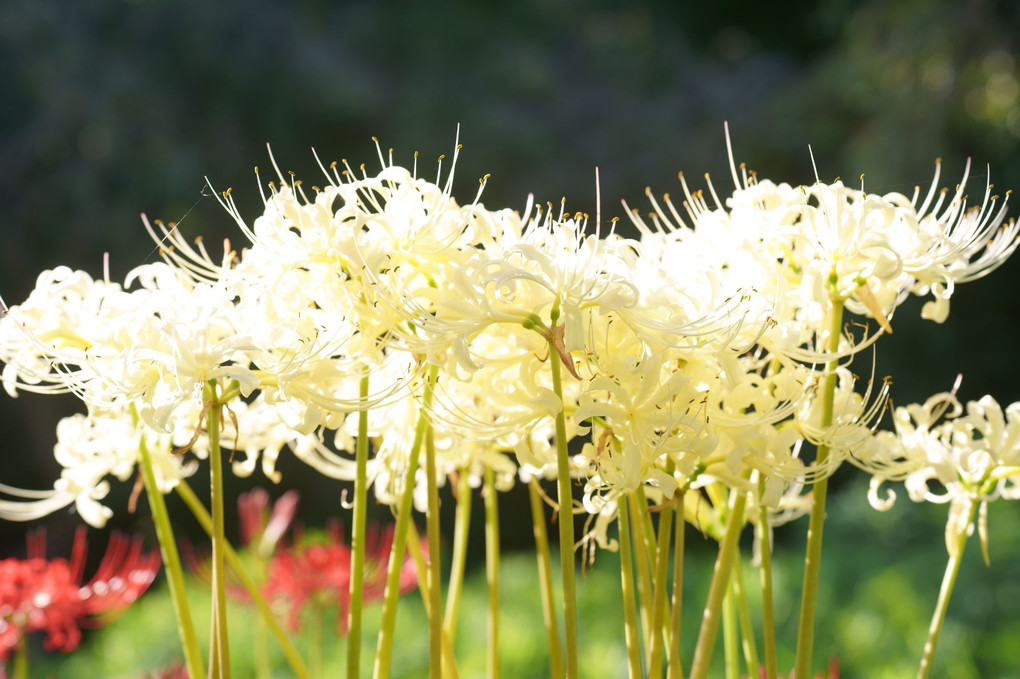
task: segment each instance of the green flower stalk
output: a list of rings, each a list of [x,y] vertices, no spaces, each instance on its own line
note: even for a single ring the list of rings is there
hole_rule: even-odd
[[[29,679],[29,664],[27,640],[23,635],[19,640],[16,648],[13,653],[13,660],[11,664],[11,679]]]
[[[533,530],[536,546],[536,553],[544,624],[546,628],[549,653],[550,677],[563,676],[563,665],[562,650],[553,591],[550,553],[545,512],[538,479],[534,478],[528,482],[529,498],[531,507]]]
[[[725,679],[739,679],[740,675],[739,639],[737,607],[731,580],[730,585],[724,597],[722,612],[723,616],[722,624],[724,636]]]
[[[684,675],[680,650],[683,595],[683,588],[682,584],[684,565],[685,532],[686,524],[683,509],[684,495],[685,491],[681,489],[676,492],[673,500],[676,514],[673,556],[673,581],[669,629],[670,629],[667,663],[667,679],[683,679]]]
[[[387,679],[390,675],[398,599],[400,592],[400,579],[404,561],[411,512],[413,505],[413,494],[420,450],[428,425],[427,415],[423,409],[419,416],[413,443],[408,455],[403,492],[398,509],[387,573],[382,620],[378,640],[373,675],[375,679]],[[426,386],[425,399],[431,398],[431,387]],[[421,584],[428,584],[424,579]]]
[[[367,489],[368,485],[367,470],[369,452],[368,429],[368,407],[362,407],[358,414],[358,431],[355,455],[356,465],[354,488],[351,569],[349,596],[347,651],[347,677],[360,677],[360,664],[366,540]],[[363,403],[367,401],[369,393],[369,377],[365,375],[360,378],[359,389],[359,398]]]
[[[407,546],[416,568],[422,602],[427,616],[431,614],[430,608],[431,602],[425,585],[428,577],[428,565],[421,547],[421,541],[413,522],[408,525],[408,541]],[[452,640],[446,635],[444,630],[442,637],[442,668],[444,679],[459,679],[459,672],[452,645]]]
[[[810,677],[811,670],[822,546],[828,483],[828,475],[824,474],[814,485],[807,539],[800,614],[798,630],[795,675],[798,679]],[[838,359],[827,362],[825,376],[821,387],[822,409],[820,426],[824,429],[833,423],[834,399],[837,381]],[[841,334],[844,304],[840,298],[830,297],[828,337],[828,352],[833,355],[838,351]],[[826,464],[830,451],[829,446],[821,445],[817,448],[816,465],[820,467]]]
[[[654,590],[651,609],[651,623],[648,631],[649,655],[648,675],[649,679],[659,679],[662,675],[663,643],[670,638],[669,621],[665,616],[668,582],[668,572],[671,553],[669,548],[673,529],[674,510],[673,505],[667,502],[659,513],[654,584]]]
[[[309,672],[311,679],[323,679],[324,628],[325,624],[325,609],[321,602],[313,597],[309,602],[308,608],[310,612],[308,624],[309,634]]]
[[[650,609],[653,597],[652,564],[656,561],[654,534],[651,526],[649,506],[642,488],[626,495],[630,505],[629,512],[631,519],[632,550],[636,567],[635,579],[637,584],[638,606],[641,626],[649,635],[654,634],[650,626],[651,622]]]
[[[442,640],[443,632],[441,568],[440,553],[439,505],[434,436],[434,429],[429,419],[425,431],[425,443],[426,459],[425,464],[428,502],[426,516],[427,539],[429,547],[429,572],[427,592],[430,600],[429,615],[429,671],[430,679],[442,679]],[[435,375],[430,375],[427,394],[431,394],[435,386]]]
[[[458,616],[466,563],[471,514],[472,498],[469,469],[465,467],[459,471],[457,485],[457,504],[453,543],[453,550],[443,627],[446,636],[452,643],[456,637]]]
[[[139,445],[139,464],[156,531],[174,610],[185,658],[185,666],[190,676],[195,677],[205,676],[201,652],[186,593],[184,573],[163,495],[158,488],[148,448],[143,437]]]
[[[224,550],[227,543],[224,532],[225,525],[222,456],[220,445],[221,417],[220,409],[225,403],[218,397],[218,386],[215,380],[207,382],[205,399],[208,410],[206,414],[209,444],[210,498],[213,531],[212,536],[212,579],[213,601],[211,614],[212,620],[210,644],[210,679],[231,679],[225,581],[225,567]]]
[[[624,613],[625,640],[627,652],[628,676],[632,679],[642,678],[641,636],[638,619],[636,598],[633,553],[635,537],[631,527],[627,498],[623,497],[617,501],[618,515],[617,519],[620,544],[621,576],[621,585]]]
[[[560,553],[565,633],[565,679],[578,679],[578,645],[574,547],[575,540],[574,536],[572,482],[567,444],[566,423],[563,407],[563,394],[560,363],[557,348],[553,339],[549,340],[553,392],[559,397],[561,406],[555,420],[557,463],[557,480],[559,511],[559,549]]]
[[[760,666],[753,626],[751,619],[743,578],[743,572],[739,553],[734,565],[732,585],[740,627],[743,653],[747,666],[748,675],[752,677],[760,676]]]
[[[485,529],[486,553],[486,576],[488,600],[487,639],[487,678],[492,679],[499,679],[500,674],[499,657],[500,581],[500,557],[498,493],[495,482],[495,473],[491,466],[486,466],[484,474],[485,494],[484,498],[486,525]]]
[[[757,529],[761,563],[760,568],[760,579],[762,595],[762,611],[765,679],[777,679],[776,639],[773,606],[773,585],[771,555],[771,539],[768,518],[768,509],[763,503],[759,502],[759,512]],[[764,492],[765,486],[765,477],[760,477],[758,483],[759,498]]]
[[[922,658],[918,670],[917,679],[928,679],[931,673],[937,643],[958,574],[964,551],[968,538],[968,529],[956,531],[955,542],[952,546],[940,590],[935,610],[930,624]],[[962,526],[969,527],[973,521],[978,502],[971,500],[965,511],[966,519]]]
[[[282,650],[291,670],[298,679],[309,679],[309,673],[295,646],[281,625],[277,615],[272,610],[255,581],[248,571],[234,548],[228,542],[224,551],[225,559],[237,576],[258,610],[262,621],[266,624]],[[182,480],[176,487],[177,494],[181,497],[205,532],[212,537],[212,518],[190,486]]]
[[[733,571],[733,565],[738,553],[739,537],[744,524],[744,511],[746,504],[746,493],[733,489],[723,538],[716,561],[689,677],[693,679],[703,679],[707,677],[720,621],[720,614],[725,596],[729,588],[728,583]]]

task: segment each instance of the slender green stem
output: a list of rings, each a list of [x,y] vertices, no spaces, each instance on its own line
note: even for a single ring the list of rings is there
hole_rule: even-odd
[[[459,607],[463,585],[466,563],[472,504],[472,493],[470,482],[469,468],[465,466],[459,473],[457,487],[457,504],[453,543],[453,550],[443,627],[446,635],[450,639],[451,643],[455,641],[459,614]]]
[[[549,648],[550,677],[563,677],[563,665],[562,652],[553,594],[551,562],[544,506],[538,487],[539,479],[532,479],[528,484],[536,551],[544,623],[546,628]]]
[[[733,563],[737,554],[739,538],[744,522],[744,509],[746,505],[746,493],[734,489],[731,493],[732,503],[730,507],[724,535],[720,547],[715,566],[690,673],[690,679],[705,679],[708,673],[718,631],[720,612],[725,594],[728,590],[728,582],[733,570]]]
[[[673,557],[673,584],[671,608],[670,637],[667,670],[667,679],[683,679],[684,675],[682,667],[681,646],[681,629],[683,594],[682,584],[683,576],[685,538],[686,522],[683,507],[684,491],[679,489],[674,496],[676,507],[675,531]]]
[[[551,366],[553,389],[560,401],[561,406],[555,420],[557,459],[557,479],[559,510],[559,544],[563,598],[565,637],[565,679],[578,679],[578,644],[574,545],[575,541],[573,515],[572,482],[567,444],[566,423],[563,407],[563,393],[561,377],[561,368],[555,343],[550,339],[550,355],[549,362]]]
[[[224,530],[225,522],[222,453],[220,445],[221,418],[217,384],[215,380],[210,380],[206,385],[207,431],[209,446],[210,490],[210,502],[213,526],[212,541],[212,587],[213,591],[212,626],[210,637],[210,660],[209,679],[230,679],[230,664],[225,583],[224,547],[227,543]]]
[[[732,582],[733,592],[735,599],[740,627],[743,650],[749,677],[760,677],[760,664],[752,621],[745,589],[740,554],[734,562],[734,570]]]
[[[811,671],[822,545],[828,482],[828,475],[824,473],[822,478],[814,483],[812,508],[810,514],[807,541],[797,644],[797,650],[794,677],[798,679],[809,679]],[[832,360],[826,364],[826,372],[822,387],[822,409],[820,426],[823,430],[831,425],[833,420],[834,398],[837,381],[838,360]],[[828,352],[833,353],[838,352],[844,306],[842,300],[832,299],[828,333]],[[822,468],[827,461],[830,449],[823,445],[817,448],[816,465]]]
[[[261,618],[268,626],[284,654],[295,676],[301,679],[308,679],[308,671],[296,648],[281,625],[262,594],[257,583],[248,572],[240,557],[231,545],[227,542],[224,554],[227,562],[238,577],[258,610]],[[182,478],[175,489],[203,529],[211,536],[212,532],[212,518],[192,490]]]
[[[917,675],[917,679],[928,679],[933,665],[933,661],[937,643],[945,618],[950,600],[958,574],[962,558],[968,538],[968,528],[972,523],[978,503],[968,497],[967,517],[966,522],[957,534],[953,552],[949,557],[941,586],[936,608],[930,624],[922,658]]]
[[[429,547],[428,563],[429,567],[428,592],[430,600],[429,631],[429,679],[442,679],[442,642],[443,626],[439,512],[439,505],[434,432],[430,419],[425,432],[427,504],[426,517],[427,540]],[[435,376],[430,376],[427,393],[431,394],[435,384]]]
[[[267,628],[266,622],[261,616],[257,616],[253,622],[254,652],[256,679],[271,679],[272,673],[269,655]]]
[[[725,665],[725,679],[739,679],[740,675],[739,644],[738,622],[737,617],[735,598],[731,580],[730,587],[728,587],[724,597],[723,608],[724,653]]]
[[[408,527],[408,534],[407,547],[415,563],[419,584],[419,589],[426,615],[430,615],[430,601],[427,589],[428,568],[417,531],[412,521]],[[443,679],[458,679],[459,675],[456,659],[453,651],[452,642],[446,634],[444,629],[442,641],[443,667]]]
[[[362,407],[358,415],[358,433],[355,451],[356,471],[354,487],[353,517],[351,557],[351,576],[349,586],[348,634],[347,639],[347,676],[356,678],[360,676],[365,554],[366,546],[367,480],[367,466],[369,453],[368,422],[369,409],[363,405],[367,402],[369,390],[369,378],[367,374],[361,377],[359,387],[359,396]]]
[[[656,534],[652,517],[652,513],[646,496],[644,487],[640,484],[632,495],[636,498],[636,508],[639,510],[634,521],[637,521],[639,516],[641,523],[641,529],[642,543],[646,551],[647,560],[650,565],[656,563],[657,557],[657,545]]]
[[[313,596],[309,603],[310,618],[308,622],[309,638],[309,672],[311,679],[323,679],[324,624],[325,610],[321,602]]]
[[[411,511],[413,506],[413,496],[420,449],[428,423],[426,410],[430,402],[421,411],[416,428],[415,437],[408,458],[401,498],[399,503],[387,573],[387,578],[384,596],[382,620],[378,639],[374,670],[374,679],[387,679],[390,675],[398,599],[400,591],[400,579],[406,548],[406,542]],[[431,399],[431,387],[426,386],[425,399]]]
[[[769,522],[768,509],[760,500],[765,490],[765,478],[762,474],[759,479],[758,484],[759,492],[758,541],[760,553],[760,576],[762,595],[763,638],[764,650],[765,679],[777,679],[777,671],[776,642],[774,616],[772,568],[771,559],[771,540]]]
[[[641,638],[638,621],[633,558],[633,546],[636,539],[631,530],[631,523],[629,519],[628,502],[626,496],[617,499],[618,514],[617,518],[620,546],[621,572],[621,585],[624,609],[625,639],[628,663],[628,675],[630,679],[638,679],[642,677]]]
[[[28,645],[26,636],[23,633],[19,638],[13,654],[11,673],[11,679],[29,679],[29,668]]]
[[[672,506],[667,505],[659,512],[657,555],[651,616],[651,626],[647,633],[649,642],[649,658],[648,675],[649,679],[659,679],[662,674],[663,642],[669,637],[665,615],[665,604],[667,596],[668,572],[670,557],[669,545],[673,529],[674,510]]]
[[[499,663],[500,567],[500,539],[498,501],[498,494],[495,484],[495,474],[491,466],[486,466],[484,474],[485,493],[484,500],[485,506],[486,574],[488,601],[487,640],[487,678],[492,679],[499,679],[500,673]]]
[[[644,498],[644,493],[636,491],[628,494],[627,498],[630,504],[631,530],[633,537],[633,543],[632,548],[636,566],[638,601],[638,608],[641,626],[648,634],[654,633],[650,627],[651,620],[650,611],[651,602],[653,597],[652,572],[652,564],[655,560],[655,552],[656,546],[649,522],[646,526],[645,517],[649,514],[647,502]]]
[[[160,548],[185,658],[185,665],[190,677],[201,677],[205,675],[201,652],[187,599],[184,578],[184,572],[176,545],[164,498],[157,485],[150,454],[143,436],[139,446],[139,462]]]

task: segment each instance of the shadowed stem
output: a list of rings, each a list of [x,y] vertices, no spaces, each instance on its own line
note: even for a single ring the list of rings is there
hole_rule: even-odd
[[[288,661],[295,676],[301,679],[308,679],[308,670],[293,644],[280,624],[278,619],[261,593],[258,586],[231,545],[227,543],[224,553],[225,559],[240,580],[260,613],[262,620],[266,623]],[[212,519],[201,502],[183,479],[176,486],[177,492],[204,530],[211,536],[212,530]]]
[[[736,489],[731,491],[731,504],[723,538],[715,565],[690,673],[690,679],[705,679],[708,674],[715,642],[718,632],[720,613],[725,595],[729,588],[728,583],[733,570],[733,564],[737,554],[739,538],[744,522],[744,511],[746,504],[746,493]]]
[[[210,487],[210,502],[213,528],[212,537],[212,584],[213,594],[209,678],[214,679],[230,679],[230,665],[225,584],[224,546],[227,542],[224,533],[225,520],[222,454],[220,443],[221,417],[217,382],[211,379],[206,386],[205,395],[207,407],[207,431],[209,447]]]
[[[426,403],[419,415],[414,438],[408,458],[402,493],[398,507],[393,540],[389,559],[381,625],[377,645],[374,669],[374,679],[387,679],[390,675],[398,599],[400,591],[400,578],[403,564],[411,512],[413,505],[413,496],[420,449],[428,423],[426,408],[431,405],[432,389],[427,383],[425,394]]]
[[[470,525],[472,502],[472,493],[470,482],[469,468],[466,466],[459,471],[457,487],[457,503],[452,558],[443,627],[446,637],[452,642],[456,639],[457,624],[466,563],[468,538]]]
[[[669,653],[668,651],[667,679],[684,679],[680,649],[680,641],[683,596],[682,582],[684,559],[685,534],[686,522],[683,509],[684,505],[684,490],[677,490],[674,496],[676,518],[673,557],[673,583],[671,609]]]
[[[725,673],[726,679],[739,679],[740,675],[739,644],[739,638],[736,601],[731,581],[724,597],[723,608],[723,618]]]
[[[669,638],[668,621],[665,617],[665,605],[667,597],[668,570],[670,559],[670,551],[669,547],[673,529],[674,507],[667,503],[659,513],[657,555],[654,578],[654,590],[651,615],[651,624],[647,634],[649,641],[649,658],[648,675],[649,679],[659,679],[662,673],[663,642]]]
[[[309,673],[312,679],[323,679],[324,621],[325,614],[324,606],[313,596],[310,602],[309,639]]]
[[[551,562],[544,506],[538,487],[539,480],[535,477],[528,484],[534,534],[542,604],[543,616],[548,638],[550,669],[550,677],[563,677],[563,665],[562,652],[552,586]]]
[[[426,520],[427,539],[429,547],[428,563],[429,567],[428,592],[430,603],[428,622],[429,632],[429,679],[442,679],[442,642],[443,626],[439,513],[439,507],[434,430],[429,417],[425,432],[425,447],[426,457],[425,464],[427,497]],[[429,377],[426,394],[430,402],[437,377],[434,371]]]
[[[256,679],[271,679],[272,673],[269,655],[269,650],[267,634],[267,626],[265,621],[260,615],[253,621],[254,650],[253,648]]]
[[[421,548],[420,538],[413,521],[408,526],[407,549],[415,563],[423,605],[427,616],[430,614],[430,601],[426,586],[428,566]],[[451,639],[446,635],[444,630],[442,640],[443,679],[459,679],[459,673],[455,656],[453,652]]]
[[[363,607],[367,496],[367,465],[369,452],[368,431],[368,409],[364,405],[368,398],[369,386],[369,377],[364,375],[360,378],[359,395],[362,407],[358,414],[358,433],[355,452],[356,468],[354,487],[351,568],[351,576],[349,586],[349,598],[347,652],[347,677],[360,677],[360,661],[362,630],[362,613]]]
[[[759,514],[758,521],[760,562],[760,576],[762,595],[763,638],[764,652],[765,679],[777,679],[777,666],[775,628],[773,606],[773,587],[771,559],[771,538],[768,520],[768,509],[760,500],[765,490],[765,479],[762,475],[758,480],[759,496]]]
[[[486,465],[484,475],[485,491],[484,502],[485,506],[486,574],[488,601],[487,640],[487,678],[492,679],[499,679],[500,674],[499,663],[499,604],[500,586],[499,582],[500,564],[498,494],[495,484],[495,474],[491,466]]]
[[[745,660],[747,664],[748,676],[753,677],[760,677],[760,665],[754,633],[743,577],[743,571],[739,554],[735,561],[732,585],[736,603]]]
[[[936,646],[948,607],[949,602],[958,574],[962,558],[968,538],[968,528],[972,523],[978,503],[968,496],[967,518],[965,523],[961,524],[962,529],[957,532],[954,548],[954,552],[950,554],[943,580],[941,586],[936,608],[931,621],[924,651],[917,675],[917,679],[928,679],[931,671]]]
[[[812,495],[813,499],[809,522],[805,560],[800,617],[798,630],[796,662],[794,675],[796,679],[810,679],[811,670],[823,534],[828,481],[828,474],[823,474],[823,478],[815,482]],[[837,377],[838,359],[827,362],[825,376],[822,388],[822,409],[820,426],[823,431],[832,424]],[[828,333],[828,352],[833,353],[838,352],[844,306],[842,300],[832,299]],[[817,448],[816,466],[822,468],[826,464],[830,450],[828,446],[822,445]]]
[[[143,435],[139,445],[139,462],[160,548],[185,659],[185,666],[190,677],[203,677],[204,673],[202,657],[186,594],[183,570],[163,496],[157,485],[150,454]]]
[[[11,679],[29,679],[29,669],[28,646],[26,635],[21,635],[13,652],[13,659],[11,665]]]
[[[641,628],[650,634],[650,608],[653,596],[652,565],[656,560],[656,545],[648,503],[641,486],[627,495],[630,504],[629,513],[631,519],[632,549],[635,561],[635,569],[638,598],[638,606]]]
[[[642,678],[641,655],[641,638],[638,621],[632,548],[635,538],[632,533],[628,507],[628,498],[624,496],[617,499],[617,522],[619,534],[621,569],[621,586],[624,610],[625,640],[628,664],[628,678],[633,679]]]

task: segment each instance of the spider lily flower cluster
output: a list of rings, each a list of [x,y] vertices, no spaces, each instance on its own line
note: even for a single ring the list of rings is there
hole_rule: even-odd
[[[958,400],[955,391],[934,395],[923,404],[914,404],[894,410],[895,433],[881,431],[875,440],[875,460],[883,471],[873,474],[869,496],[873,507],[884,511],[891,507],[896,497],[894,490],[881,497],[881,485],[890,481],[902,481],[911,501],[950,504],[946,533],[947,552],[958,557],[960,538],[969,535],[974,527],[975,509],[980,507],[980,531],[983,552],[987,561],[987,504],[997,499],[1020,500],[1020,403],[1012,403],[1004,409],[991,395],[968,403],[965,408]]]
[[[126,608],[145,592],[153,581],[159,568],[160,558],[157,552],[144,552],[140,539],[130,540],[118,534],[112,536],[97,571],[87,582],[83,581],[86,553],[85,529],[81,527],[75,534],[70,559],[61,558],[47,559],[45,555],[45,534],[39,531],[28,538],[28,559],[0,559],[0,661],[5,661],[25,643],[24,637],[32,632],[44,631],[47,635],[43,646],[48,650],[69,653],[77,648],[81,641],[81,628],[101,625]]]
[[[966,493],[1003,494],[1008,465],[943,453],[941,462],[918,462],[913,449],[932,457],[941,438],[931,430],[915,446],[904,428],[917,413],[895,416],[902,446],[893,451],[892,434],[873,435],[886,408],[888,380],[860,379],[849,369],[855,355],[892,330],[895,311],[911,294],[927,298],[921,316],[944,323],[955,287],[993,271],[1018,247],[1018,228],[988,184],[975,205],[966,193],[970,165],[955,190],[939,189],[940,164],[928,190],[878,195],[837,182],[798,186],[772,183],[731,162],[734,192],[723,200],[712,185],[694,192],[681,175],[682,201],[648,194],[654,213],[627,210],[636,235],[625,238],[611,221],[529,199],[523,212],[486,207],[480,199],[487,177],[470,203],[453,198],[453,168],[430,181],[380,151],[378,173],[337,162],[323,168],[323,185],[309,188],[277,167],[260,216],[249,225],[226,190],[218,197],[249,243],[238,252],[225,242],[222,257],[214,258],[199,239],[192,245],[176,226],[146,223],[165,261],[136,267],[122,284],[62,267],[41,274],[31,295],[0,318],[0,359],[6,392],[75,393],[88,408],[59,425],[55,453],[64,470],[50,492],[4,489],[0,516],[33,519],[73,503],[87,522],[101,526],[112,514],[105,504],[110,478],[129,480],[144,451],[151,456],[156,488],[165,493],[177,486],[220,444],[238,448],[232,471],[244,477],[256,470],[281,483],[275,462],[285,449],[326,476],[369,485],[379,502],[398,506],[408,489],[419,511],[436,512],[432,485],[465,476],[475,488],[491,473],[493,493],[516,482],[568,477],[584,487],[579,503],[560,485],[559,511],[593,516],[587,540],[614,547],[608,530],[629,498],[684,508],[683,493],[706,493],[722,517],[755,524],[757,536],[806,511],[825,512],[803,490],[820,486],[847,459],[880,479],[906,479],[912,492],[932,478],[951,488],[963,478],[954,464],[983,469]],[[363,469],[352,458],[360,440],[373,442]],[[418,448],[424,444],[430,460],[416,472]],[[205,423],[219,411],[215,435]],[[572,551],[572,532],[560,536]]]

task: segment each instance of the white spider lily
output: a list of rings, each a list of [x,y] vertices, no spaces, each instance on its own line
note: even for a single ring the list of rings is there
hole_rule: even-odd
[[[923,405],[914,404],[895,411],[896,438],[886,437],[883,443],[888,471],[876,467],[868,497],[877,509],[884,510],[890,507],[896,496],[891,490],[884,499],[878,497],[878,488],[887,481],[902,480],[910,498],[916,502],[950,503],[951,507],[946,529],[946,544],[951,556],[959,543],[958,536],[975,528],[967,520],[973,502],[981,503],[978,518],[983,550],[987,560],[987,504],[997,499],[1020,499],[1020,403],[1011,404],[1004,410],[990,395],[969,403],[964,408],[953,393],[943,393],[932,397]]]
[[[28,491],[2,486],[0,492],[21,499],[0,501],[0,518],[23,521],[35,519],[72,504],[86,523],[96,527],[103,527],[114,512],[102,502],[109,493],[111,477],[124,483],[133,477],[139,457],[139,447],[145,444],[150,454],[158,487],[162,493],[169,493],[181,479],[193,474],[198,465],[174,453],[172,437],[156,433],[123,408],[89,416],[79,414],[64,418],[57,425],[57,441],[54,447],[54,457],[63,469],[51,491]]]

